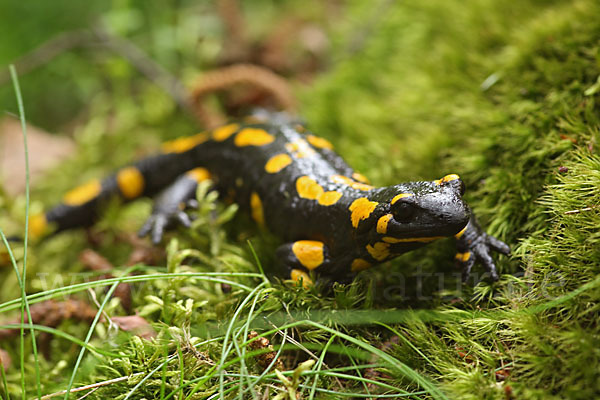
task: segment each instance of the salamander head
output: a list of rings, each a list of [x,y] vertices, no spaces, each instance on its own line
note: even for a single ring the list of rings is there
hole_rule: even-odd
[[[390,243],[426,243],[441,237],[452,236],[464,229],[470,219],[470,210],[462,198],[464,191],[464,184],[457,175],[453,174],[438,180],[432,181],[410,182],[384,188],[374,194],[374,199],[379,203],[377,224],[375,228],[378,234],[383,236],[383,241]]]

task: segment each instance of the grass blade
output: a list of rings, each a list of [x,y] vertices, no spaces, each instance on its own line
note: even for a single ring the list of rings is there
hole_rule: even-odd
[[[30,182],[29,157],[26,124],[23,102],[18,79],[15,67],[11,64],[9,68],[17,102],[24,143],[26,183],[26,212],[24,242],[24,251],[22,277],[19,281],[21,288],[21,320],[22,322],[26,311],[29,321],[31,321],[31,315],[25,289],[28,247],[29,214],[30,192],[29,184]],[[37,347],[34,330],[31,328],[31,337],[35,363],[36,379],[36,385],[38,398],[41,398],[41,385]],[[26,392],[24,370],[24,327],[22,327],[20,341],[22,398],[26,399]],[[5,239],[3,239],[8,250],[8,245]]]

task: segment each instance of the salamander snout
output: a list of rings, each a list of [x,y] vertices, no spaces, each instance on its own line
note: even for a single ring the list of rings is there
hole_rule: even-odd
[[[438,199],[438,217],[449,230],[462,229],[466,224],[470,217],[470,211],[466,204],[463,202],[462,197],[465,192],[465,185],[458,175],[454,174],[449,174],[438,180],[434,180],[434,185],[438,187],[441,195]]]
[[[457,192],[461,198],[465,192],[465,185],[464,183],[457,174],[449,174],[440,179],[434,181],[435,184],[442,187],[450,188]]]

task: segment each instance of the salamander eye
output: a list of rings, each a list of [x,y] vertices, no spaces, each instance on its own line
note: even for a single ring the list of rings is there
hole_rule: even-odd
[[[392,207],[392,212],[394,216],[394,219],[400,222],[407,222],[411,220],[415,214],[416,209],[413,205],[408,202],[402,201],[397,201]]]

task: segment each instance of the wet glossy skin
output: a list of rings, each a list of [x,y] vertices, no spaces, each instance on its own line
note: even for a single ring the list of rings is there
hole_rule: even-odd
[[[450,175],[438,180],[422,182],[409,182],[387,187],[371,187],[364,177],[354,171],[334,151],[329,142],[306,131],[304,127],[280,116],[269,122],[253,120],[249,123],[228,125],[209,132],[165,143],[162,153],[124,168],[105,180],[91,182],[67,193],[62,204],[32,222],[34,233],[42,233],[50,223],[57,231],[93,223],[99,203],[116,194],[127,200],[159,193],[153,214],[141,231],[142,235],[150,233],[154,241],[160,241],[164,228],[175,221],[188,226],[190,220],[181,210],[180,204],[192,198],[198,182],[210,178],[223,196],[233,197],[242,207],[247,209],[258,224],[265,226],[285,242],[277,251],[280,262],[290,273],[292,278],[307,284],[309,271],[344,281],[354,273],[441,238],[456,235],[460,252],[456,257],[468,272],[476,260],[482,262],[493,278],[497,277],[493,262],[489,256],[491,249],[507,253],[509,248],[503,243],[485,234],[479,227],[461,197],[465,187],[457,175]]]

